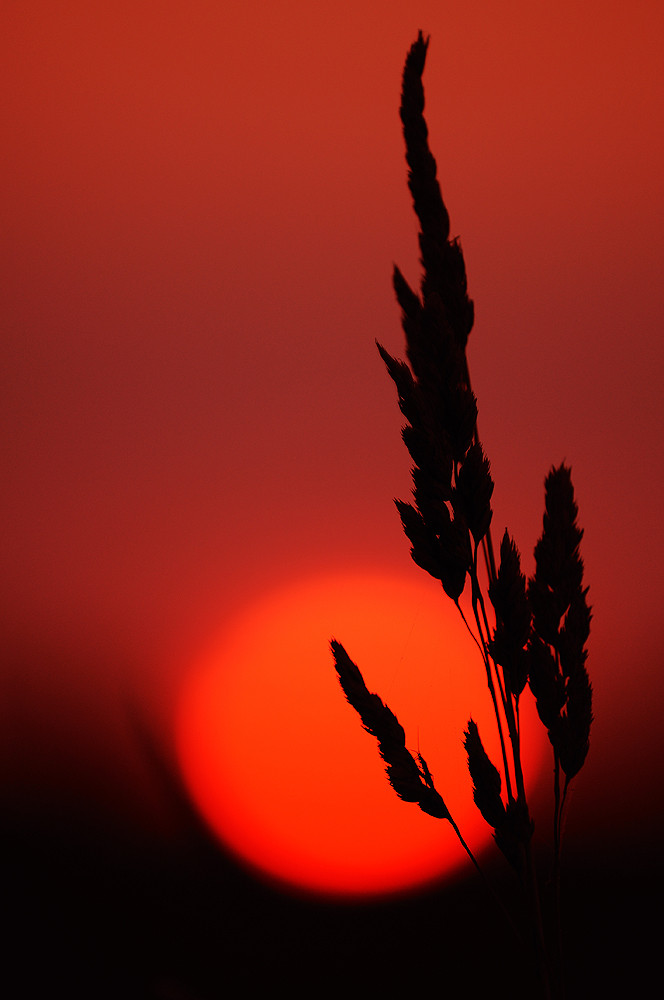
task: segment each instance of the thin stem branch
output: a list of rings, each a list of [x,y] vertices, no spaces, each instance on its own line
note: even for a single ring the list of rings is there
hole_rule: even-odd
[[[538,885],[531,842],[528,842],[525,847],[526,859],[526,886],[534,934],[535,949],[544,1000],[550,1000],[552,992],[551,972],[546,947]]]
[[[485,652],[480,640],[477,637],[473,631],[462,609],[458,600],[455,600],[455,604],[468,631],[471,637],[477,646],[481,656],[485,660]]]
[[[554,923],[555,928],[558,968],[561,1000],[564,996],[564,953],[562,927],[561,900],[561,852],[563,816],[569,783],[566,778],[561,795],[561,773],[560,760],[558,754],[554,752],[554,824],[553,897]]]
[[[501,716],[491,666],[491,660],[488,653],[488,641],[484,640],[481,620],[478,610],[478,594],[481,599],[477,576],[473,572],[472,576],[473,598],[473,610],[479,634],[482,639],[481,649],[486,672],[488,686],[493,705],[497,726],[505,775],[505,779],[508,801],[513,802],[514,798]]]
[[[535,948],[543,995],[548,1000],[551,996],[551,975],[545,942],[541,905],[531,842],[527,840],[524,846],[525,856],[525,884],[535,940]],[[528,810],[520,749],[520,735],[514,699],[506,684],[502,682],[498,665],[494,663],[497,682],[501,697],[508,733],[510,737],[517,799],[522,804],[527,820]],[[477,575],[477,565],[475,560],[473,584],[473,608],[480,636],[486,635],[484,642],[485,662],[500,738],[509,801],[514,802],[510,781],[510,773],[498,705],[492,683],[488,649],[488,639],[491,633],[485,603]],[[487,560],[487,574],[495,574],[495,563]],[[484,551],[486,559],[491,550],[487,547]]]
[[[506,713],[508,730],[512,744],[512,750],[515,773],[515,779],[518,797],[526,804],[526,797],[525,784],[521,759],[520,748],[520,736],[515,714],[514,705],[511,694],[507,696],[506,709]]]
[[[481,878],[485,886],[498,908],[509,924],[522,946],[526,947],[522,935],[500,897],[487,877],[462,835],[459,828],[451,816],[449,814],[448,819],[459,841]]]

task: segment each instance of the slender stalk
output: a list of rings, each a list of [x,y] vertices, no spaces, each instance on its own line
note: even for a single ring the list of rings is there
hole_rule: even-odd
[[[513,801],[514,797],[511,786],[510,773],[501,716],[496,696],[491,666],[492,660],[488,652],[491,632],[484,601],[477,573],[477,551],[476,549],[474,565],[471,575],[473,594],[473,609],[478,629],[482,642],[481,650],[487,674],[487,680],[494,707],[500,742],[506,781],[506,787],[509,801]],[[507,706],[508,697],[497,666],[494,662],[493,667],[510,737],[513,743],[514,738],[510,729]],[[481,621],[479,615],[478,608],[481,612]],[[515,777],[517,768],[515,763]]]
[[[525,884],[535,941],[535,951],[543,996],[547,1000],[552,996],[551,974],[546,947],[539,890],[531,843],[529,839],[525,845]],[[498,666],[494,664],[498,685],[501,695],[509,737],[511,742],[517,800],[521,802],[527,815],[528,811],[520,748],[520,733],[512,694],[501,681]],[[498,706],[493,687],[488,659],[488,643],[486,643],[484,657],[500,738],[509,801],[513,801],[510,783],[510,774]],[[482,636],[482,624],[488,638],[491,633],[485,604],[477,576],[476,562],[473,583],[473,606],[479,632]],[[483,550],[488,579],[495,579],[496,573],[490,535],[488,531],[485,539],[487,543]],[[558,810],[556,822],[558,827],[560,817]]]
[[[556,900],[559,894],[558,890],[560,871],[560,828],[561,806],[560,773],[560,761],[558,753],[554,752],[554,803],[553,826],[554,857],[553,864],[553,878]]]
[[[512,696],[508,694],[506,708],[508,731],[511,739],[515,772],[515,779],[518,797],[523,799],[526,804],[526,792],[520,752],[520,736],[513,704]]]
[[[551,976],[545,941],[540,898],[532,848],[528,839],[524,846],[525,858],[524,886],[526,893],[533,931],[536,961],[544,1000],[550,1000],[552,993]],[[514,803],[514,798],[500,712],[491,671],[491,659],[488,653],[488,644],[484,639],[484,628],[488,637],[490,628],[483,599],[476,575],[473,581],[473,590],[476,596],[472,603],[478,631],[482,640],[481,650],[485,664],[489,689],[492,699],[500,740],[508,801]],[[508,732],[510,737],[517,798],[523,805],[526,815],[528,811],[520,748],[520,735],[512,695],[500,681],[498,666],[494,665],[503,704]]]
[[[490,527],[489,527],[485,536],[482,540],[482,547],[484,560],[488,578],[490,583],[496,578],[496,567]]]
[[[526,858],[526,888],[534,933],[535,945],[535,950],[542,989],[543,997],[548,1000],[552,997],[552,986],[550,966],[546,948],[539,893],[533,853],[530,841],[525,846]]]
[[[486,642],[486,648],[489,649],[489,638],[491,631],[486,612],[486,606],[478,581],[477,585],[479,606],[481,610],[487,637]],[[509,697],[505,683],[501,678],[501,675],[497,664],[494,663],[494,668],[504,710],[507,717],[507,706]]]
[[[485,660],[485,652],[480,640],[474,633],[460,605],[458,599],[455,604],[464,623],[472,639],[477,646],[481,656]]]
[[[482,652],[486,673],[488,686],[493,705],[497,726],[505,775],[505,779],[507,795],[510,802],[514,802],[514,796],[512,788],[507,752],[500,711],[491,669],[491,661],[484,643]],[[477,608],[477,602],[473,599],[473,609],[479,633],[482,637],[482,626]]]
[[[561,910],[561,848],[563,815],[567,792],[569,784],[566,779],[561,795],[561,772],[559,755],[554,752],[554,826],[553,833],[554,847],[553,870],[553,901],[554,921],[556,940],[556,955],[559,974],[560,990],[560,997],[564,998],[564,955]]]
[[[482,881],[502,915],[506,919],[522,946],[526,947],[522,935],[500,897],[487,877],[462,835],[459,828],[451,815],[448,815],[448,821],[452,827],[461,845],[479,874]]]

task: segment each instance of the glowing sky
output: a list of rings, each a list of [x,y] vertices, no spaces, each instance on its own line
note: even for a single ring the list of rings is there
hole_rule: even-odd
[[[137,703],[166,735],[178,682],[202,646],[245,605],[279,583],[327,569],[411,569],[392,500],[411,489],[393,390],[375,351],[375,336],[398,355],[403,341],[389,280],[393,261],[417,282],[416,230],[407,191],[397,108],[402,60],[419,27],[432,36],[425,81],[431,138],[455,233],[461,234],[477,319],[468,349],[482,435],[496,479],[494,524],[514,532],[528,569],[540,527],[544,476],[552,463],[571,463],[585,536],[583,548],[594,618],[589,667],[596,691],[594,741],[575,814],[619,829],[627,800],[644,792],[628,773],[652,771],[662,695],[661,654],[655,636],[661,593],[663,238],[662,40],[664,9],[656,0],[529,2],[280,2],[50,2],[5,4],[0,19],[2,55],[2,463],[3,774],[53,781],[74,760],[111,771],[125,740],[122,704]]]

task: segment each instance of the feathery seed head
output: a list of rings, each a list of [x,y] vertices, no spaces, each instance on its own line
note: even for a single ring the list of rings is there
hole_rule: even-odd
[[[444,503],[438,512],[437,531],[426,521],[421,512],[411,505],[399,500],[395,501],[402,523],[403,530],[411,543],[411,556],[414,562],[436,579],[440,580],[445,591],[452,600],[457,601],[464,588],[466,575],[472,558],[468,537],[468,530],[457,520],[452,520]]]
[[[496,627],[490,645],[490,650],[495,662],[502,665],[507,686],[513,695],[518,697],[525,686],[528,673],[528,659],[525,649],[530,634],[531,614],[527,598],[525,577],[521,570],[519,549],[506,530],[501,543],[500,564],[497,575],[489,584],[489,597],[496,613]]]
[[[538,712],[548,731],[549,738],[568,782],[581,769],[588,752],[592,713],[592,690],[585,664],[587,656],[585,644],[589,636],[591,613],[587,601],[587,588],[583,588],[583,562],[578,551],[583,534],[576,521],[578,511],[571,479],[571,470],[563,464],[550,470],[545,481],[545,509],[542,534],[535,548],[536,570],[528,585],[528,598],[533,616],[533,634],[529,643],[529,682],[536,699]]]
[[[479,442],[475,442],[468,450],[462,463],[457,477],[454,506],[458,503],[463,512],[476,545],[478,545],[489,529],[492,517],[491,500],[494,486],[490,471],[490,464]]]
[[[366,731],[377,739],[380,755],[385,763],[388,780],[400,798],[405,801],[418,803],[423,811],[437,818],[449,819],[449,813],[443,800],[435,788],[428,768],[417,763],[406,747],[404,731],[393,712],[385,705],[377,694],[369,692],[359,669],[348,655],[344,647],[336,640],[332,639],[330,645],[342,689],[349,703],[358,713]]]
[[[501,798],[501,777],[499,772],[490,760],[483,746],[476,723],[470,718],[464,734],[464,746],[467,754],[469,771],[473,782],[473,794],[474,800],[483,818],[495,829],[504,821],[505,808]]]

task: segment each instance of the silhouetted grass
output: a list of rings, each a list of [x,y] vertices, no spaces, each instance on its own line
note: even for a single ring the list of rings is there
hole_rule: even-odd
[[[592,691],[585,663],[591,617],[579,548],[581,539],[570,469],[563,464],[550,470],[545,480],[545,509],[542,534],[535,547],[535,575],[526,582],[515,541],[505,530],[497,566],[491,535],[493,479],[477,430],[477,402],[470,383],[465,347],[474,322],[473,302],[468,296],[464,257],[459,239],[451,238],[449,216],[440,191],[435,160],[428,145],[422,78],[429,41],[420,33],[408,52],[403,73],[400,111],[408,166],[408,183],[418,221],[422,276],[419,292],[412,289],[396,266],[392,277],[406,341],[406,361],[395,359],[379,344],[378,351],[397,390],[399,407],[406,421],[401,434],[412,460],[413,502],[395,501],[414,562],[437,580],[461,613],[482,657],[500,739],[501,761],[489,760],[476,723],[470,719],[463,737],[476,806],[493,831],[495,842],[522,883],[531,925],[543,996],[564,995],[558,909],[561,828],[568,787],[587,757],[592,716]],[[403,801],[415,803],[430,816],[449,822],[473,861],[477,865],[433,780],[423,757],[407,750],[405,733],[393,712],[364,683],[361,672],[338,640],[332,639],[332,652],[343,691],[367,731],[377,739],[389,782]],[[533,829],[522,768],[519,703],[528,685],[552,747],[554,779],[553,831],[554,941],[546,941],[532,843]],[[469,586],[473,616],[468,622],[458,600]]]

